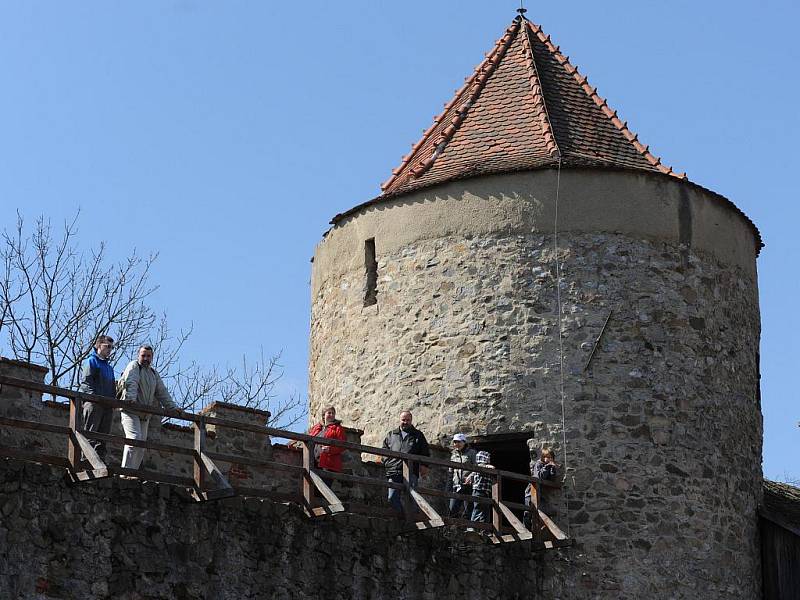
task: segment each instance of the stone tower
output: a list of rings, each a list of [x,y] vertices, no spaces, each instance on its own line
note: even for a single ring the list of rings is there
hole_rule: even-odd
[[[576,543],[553,573],[552,589],[566,597],[755,598],[760,596],[756,508],[760,499],[762,431],[759,392],[759,317],[756,258],[762,245],[757,228],[732,202],[663,166],[536,24],[519,16],[382,187],[382,195],[338,215],[316,250],[313,263],[310,386],[311,411],[332,402],[346,423],[365,429],[364,443],[378,443],[404,407],[413,410],[416,425],[440,442],[460,430],[491,449],[505,468],[526,468],[525,438],[554,448],[565,473],[564,490],[553,509]]]

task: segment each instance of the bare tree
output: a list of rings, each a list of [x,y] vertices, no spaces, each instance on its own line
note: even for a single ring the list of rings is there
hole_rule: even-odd
[[[135,253],[119,263],[109,265],[103,243],[88,253],[79,251],[76,244],[78,214],[71,220],[64,223],[60,236],[54,237],[52,224],[42,216],[36,220],[32,233],[27,234],[22,216],[18,212],[16,227],[12,232],[4,231],[0,245],[0,257],[4,270],[0,283],[0,312],[6,341],[14,358],[43,364],[49,368],[50,384],[70,387],[77,385],[80,364],[91,352],[93,340],[100,334],[110,334],[116,341],[118,357],[124,355],[141,339],[149,333],[157,322],[157,316],[145,301],[158,288],[149,283],[149,274],[156,255],[141,257]]]
[[[183,348],[193,332],[193,325],[174,333],[170,330],[166,314],[158,314],[147,301],[158,287],[150,283],[151,268],[158,255],[138,256],[135,251],[120,263],[109,264],[103,243],[89,252],[80,251],[77,245],[79,211],[71,220],[65,222],[59,236],[54,236],[52,224],[42,216],[37,219],[31,233],[27,232],[22,217],[18,212],[16,226],[12,231],[4,231],[0,240],[0,344],[5,343],[15,359],[47,365],[51,385],[75,388],[79,382],[81,364],[91,352],[93,340],[102,334],[113,336],[116,347],[112,363],[133,358],[140,343],[146,341],[154,347],[158,371],[170,384],[181,407],[190,411],[212,401],[218,400],[271,411],[272,423],[289,426],[301,418],[302,402],[296,393],[278,403],[275,386],[284,373],[279,363],[280,353],[267,359],[262,350],[258,360],[251,361],[244,357],[238,367],[201,366],[193,362],[184,367],[180,361]]]
[[[276,385],[284,374],[280,361],[281,353],[266,358],[262,348],[257,361],[250,361],[244,355],[239,366],[222,368],[216,367],[204,368],[193,362],[187,369],[178,369],[173,375],[173,387],[176,402],[184,409],[193,410],[212,401],[221,401],[271,412],[270,424],[276,427],[287,428],[295,424],[303,418],[304,403],[298,393],[292,391],[287,398],[277,401]]]

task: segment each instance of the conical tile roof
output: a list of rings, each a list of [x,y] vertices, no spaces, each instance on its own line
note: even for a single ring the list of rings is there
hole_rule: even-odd
[[[393,173],[392,177],[382,185],[384,198],[456,179],[488,174],[556,166],[560,161],[562,167],[588,167],[633,169],[660,173],[685,178],[660,163],[627,127],[605,101],[551,41],[541,28],[523,17],[517,17],[484,60]]]

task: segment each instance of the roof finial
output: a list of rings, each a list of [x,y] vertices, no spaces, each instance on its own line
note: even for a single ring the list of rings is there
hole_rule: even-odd
[[[519,15],[522,19],[526,18],[524,16],[527,11],[528,10],[524,8],[524,0],[520,0],[520,8],[516,11]]]

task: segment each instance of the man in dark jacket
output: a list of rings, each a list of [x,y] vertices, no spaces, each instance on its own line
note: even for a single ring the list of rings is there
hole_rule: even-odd
[[[83,366],[80,381],[80,391],[85,393],[115,398],[115,382],[113,368],[108,361],[113,349],[113,339],[106,335],[100,335],[96,340],[94,348]],[[113,408],[86,401],[83,405],[83,429],[89,432],[110,433],[112,424]],[[90,440],[92,446],[101,458],[105,456],[106,450],[104,443],[100,441]]]
[[[390,431],[385,437],[382,448],[394,451],[425,456],[431,456],[428,443],[423,433],[412,426],[412,413],[404,410],[400,415],[400,426],[396,429]],[[390,482],[403,483],[403,475],[402,460],[398,458],[383,458],[386,475]],[[396,512],[403,514],[403,509],[401,499],[401,490],[390,488],[388,492],[389,503]],[[420,471],[419,463],[414,463],[410,478],[411,488],[416,486]]]

